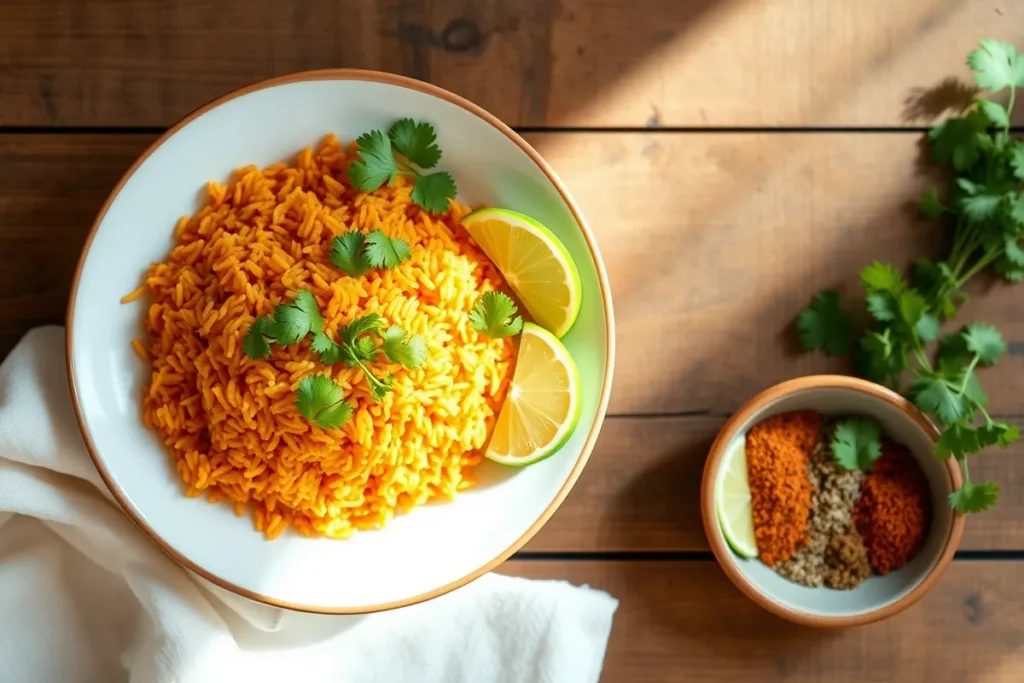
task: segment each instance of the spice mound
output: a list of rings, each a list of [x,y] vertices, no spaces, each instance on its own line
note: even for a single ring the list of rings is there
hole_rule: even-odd
[[[931,519],[931,500],[928,482],[914,458],[905,447],[889,442],[883,442],[883,455],[863,481],[861,496],[857,503],[854,515],[857,529],[864,538],[872,568],[876,574],[884,575],[904,565],[919,553],[924,544]]]
[[[750,428],[745,440],[752,515],[759,559],[786,579],[812,588],[853,589],[873,574],[884,575],[901,567],[921,552],[931,523],[931,499],[929,485],[916,459],[906,448],[882,436],[879,426],[867,418],[825,418],[811,410],[773,416]]]
[[[808,477],[808,453],[818,439],[820,420],[817,414],[812,412],[799,412],[773,416],[753,427],[747,435],[746,451],[755,533],[761,562],[771,567],[792,557],[797,549],[808,542],[808,523],[812,506],[811,482]]]

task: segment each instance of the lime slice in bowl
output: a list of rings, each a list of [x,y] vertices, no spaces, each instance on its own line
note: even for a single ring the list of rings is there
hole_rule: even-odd
[[[754,528],[745,449],[745,439],[739,438],[730,447],[723,456],[715,488],[715,508],[719,526],[727,542],[738,555],[745,558],[758,557],[758,551]]]
[[[488,459],[505,465],[522,466],[540,461],[556,452],[568,439],[580,418],[582,401],[580,377],[575,363],[561,342],[550,332],[534,324],[526,323],[523,328],[515,372],[503,406],[497,420],[485,455]]]
[[[537,221],[523,214],[504,209],[488,208],[469,213],[462,220],[462,224],[500,271],[535,321],[560,338],[571,328],[580,311],[582,288],[578,271],[567,250],[551,231]]]

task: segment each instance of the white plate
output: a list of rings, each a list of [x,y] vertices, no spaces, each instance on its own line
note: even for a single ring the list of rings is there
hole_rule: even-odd
[[[161,138],[125,176],[98,217],[79,266],[68,312],[68,372],[83,435],[101,474],[122,506],[163,549],[200,575],[232,591],[269,604],[318,612],[357,613],[397,607],[438,596],[492,569],[527,541],[554,511],[577,478],[591,450],[607,406],[613,359],[612,311],[608,282],[592,237],[572,199],[550,169],[524,141],[489,114],[445,91],[408,79],[368,72],[335,71],[300,74],[264,82],[231,94],[195,112]],[[394,520],[385,530],[360,533],[348,541],[305,538],[291,531],[270,543],[254,528],[250,516],[237,517],[228,505],[187,498],[162,443],[141,422],[140,396],[149,370],[132,352],[130,339],[141,335],[146,300],[122,306],[118,300],[139,285],[149,263],[164,259],[172,245],[172,231],[179,217],[197,211],[208,179],[225,180],[237,166],[283,162],[332,131],[344,141],[408,115],[435,124],[446,170],[454,173],[463,203],[502,206],[530,214],[549,226],[567,246],[580,271],[584,296],[580,318],[564,341],[581,368],[584,393],[582,418],[569,443],[552,458],[515,472],[487,463],[481,484],[448,504],[425,506]]]

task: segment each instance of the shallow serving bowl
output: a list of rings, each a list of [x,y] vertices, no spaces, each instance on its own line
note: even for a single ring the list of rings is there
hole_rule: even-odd
[[[244,88],[198,109],[158,139],[127,172],[108,199],[91,231],[75,278],[67,318],[68,375],[82,434],[100,473],[121,506],[158,545],[192,571],[228,590],[268,604],[327,613],[362,613],[403,606],[441,595],[491,570],[524,544],[551,516],[578,477],[596,440],[609,396],[614,353],[613,320],[609,285],[593,236],[568,191],[535,150],[495,117],[453,94],[411,79],[371,72],[334,70],[284,76]],[[580,368],[583,392],[582,418],[568,443],[554,457],[520,470],[484,463],[480,484],[448,504],[428,505],[396,519],[384,530],[360,533],[348,541],[306,538],[291,532],[270,543],[255,529],[249,516],[237,517],[229,506],[185,498],[183,486],[163,445],[141,422],[141,395],[149,370],[132,352],[130,340],[141,335],[146,299],[123,306],[118,300],[139,285],[149,264],[168,255],[176,220],[198,210],[207,180],[225,181],[236,168],[252,163],[263,166],[290,159],[331,132],[344,141],[404,117],[429,121],[436,127],[444,168],[454,174],[462,203],[492,205],[522,211],[545,223],[563,242],[578,266],[584,294],[579,319],[563,341]]]
[[[743,406],[723,427],[711,448],[703,474],[701,507],[705,530],[716,558],[730,579],[752,600],[777,615],[797,623],[820,627],[856,626],[887,618],[911,606],[934,586],[952,559],[963,532],[964,519],[950,510],[946,499],[962,482],[956,461],[936,459],[932,453],[938,431],[918,409],[896,393],[873,383],[851,377],[822,375],[806,377],[781,383],[756,396]],[[846,591],[805,587],[786,580],[756,559],[746,560],[734,554],[722,534],[716,519],[714,492],[723,456],[734,441],[743,437],[750,428],[767,417],[795,410],[814,410],[824,414],[848,415],[859,414],[876,418],[886,435],[907,447],[918,461],[930,484],[933,501],[932,525],[926,542],[920,553],[904,567],[883,577],[872,576],[855,589]]]

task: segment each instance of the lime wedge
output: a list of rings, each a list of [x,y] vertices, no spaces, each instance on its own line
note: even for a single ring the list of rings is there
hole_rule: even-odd
[[[715,504],[718,522],[726,541],[739,556],[746,558],[758,557],[758,551],[753,521],[745,447],[745,439],[741,437],[734,441],[724,455],[715,487]]]
[[[576,365],[566,349],[552,333],[532,323],[526,323],[523,328],[515,372],[504,403],[493,430],[485,456],[489,459],[505,465],[521,466],[536,462],[552,455],[568,440],[580,417],[581,403],[580,379]]]
[[[572,326],[579,314],[582,288],[577,268],[565,247],[549,229],[530,217],[510,210],[491,208],[472,212],[463,218],[462,224],[500,271],[535,321],[561,338]]]

